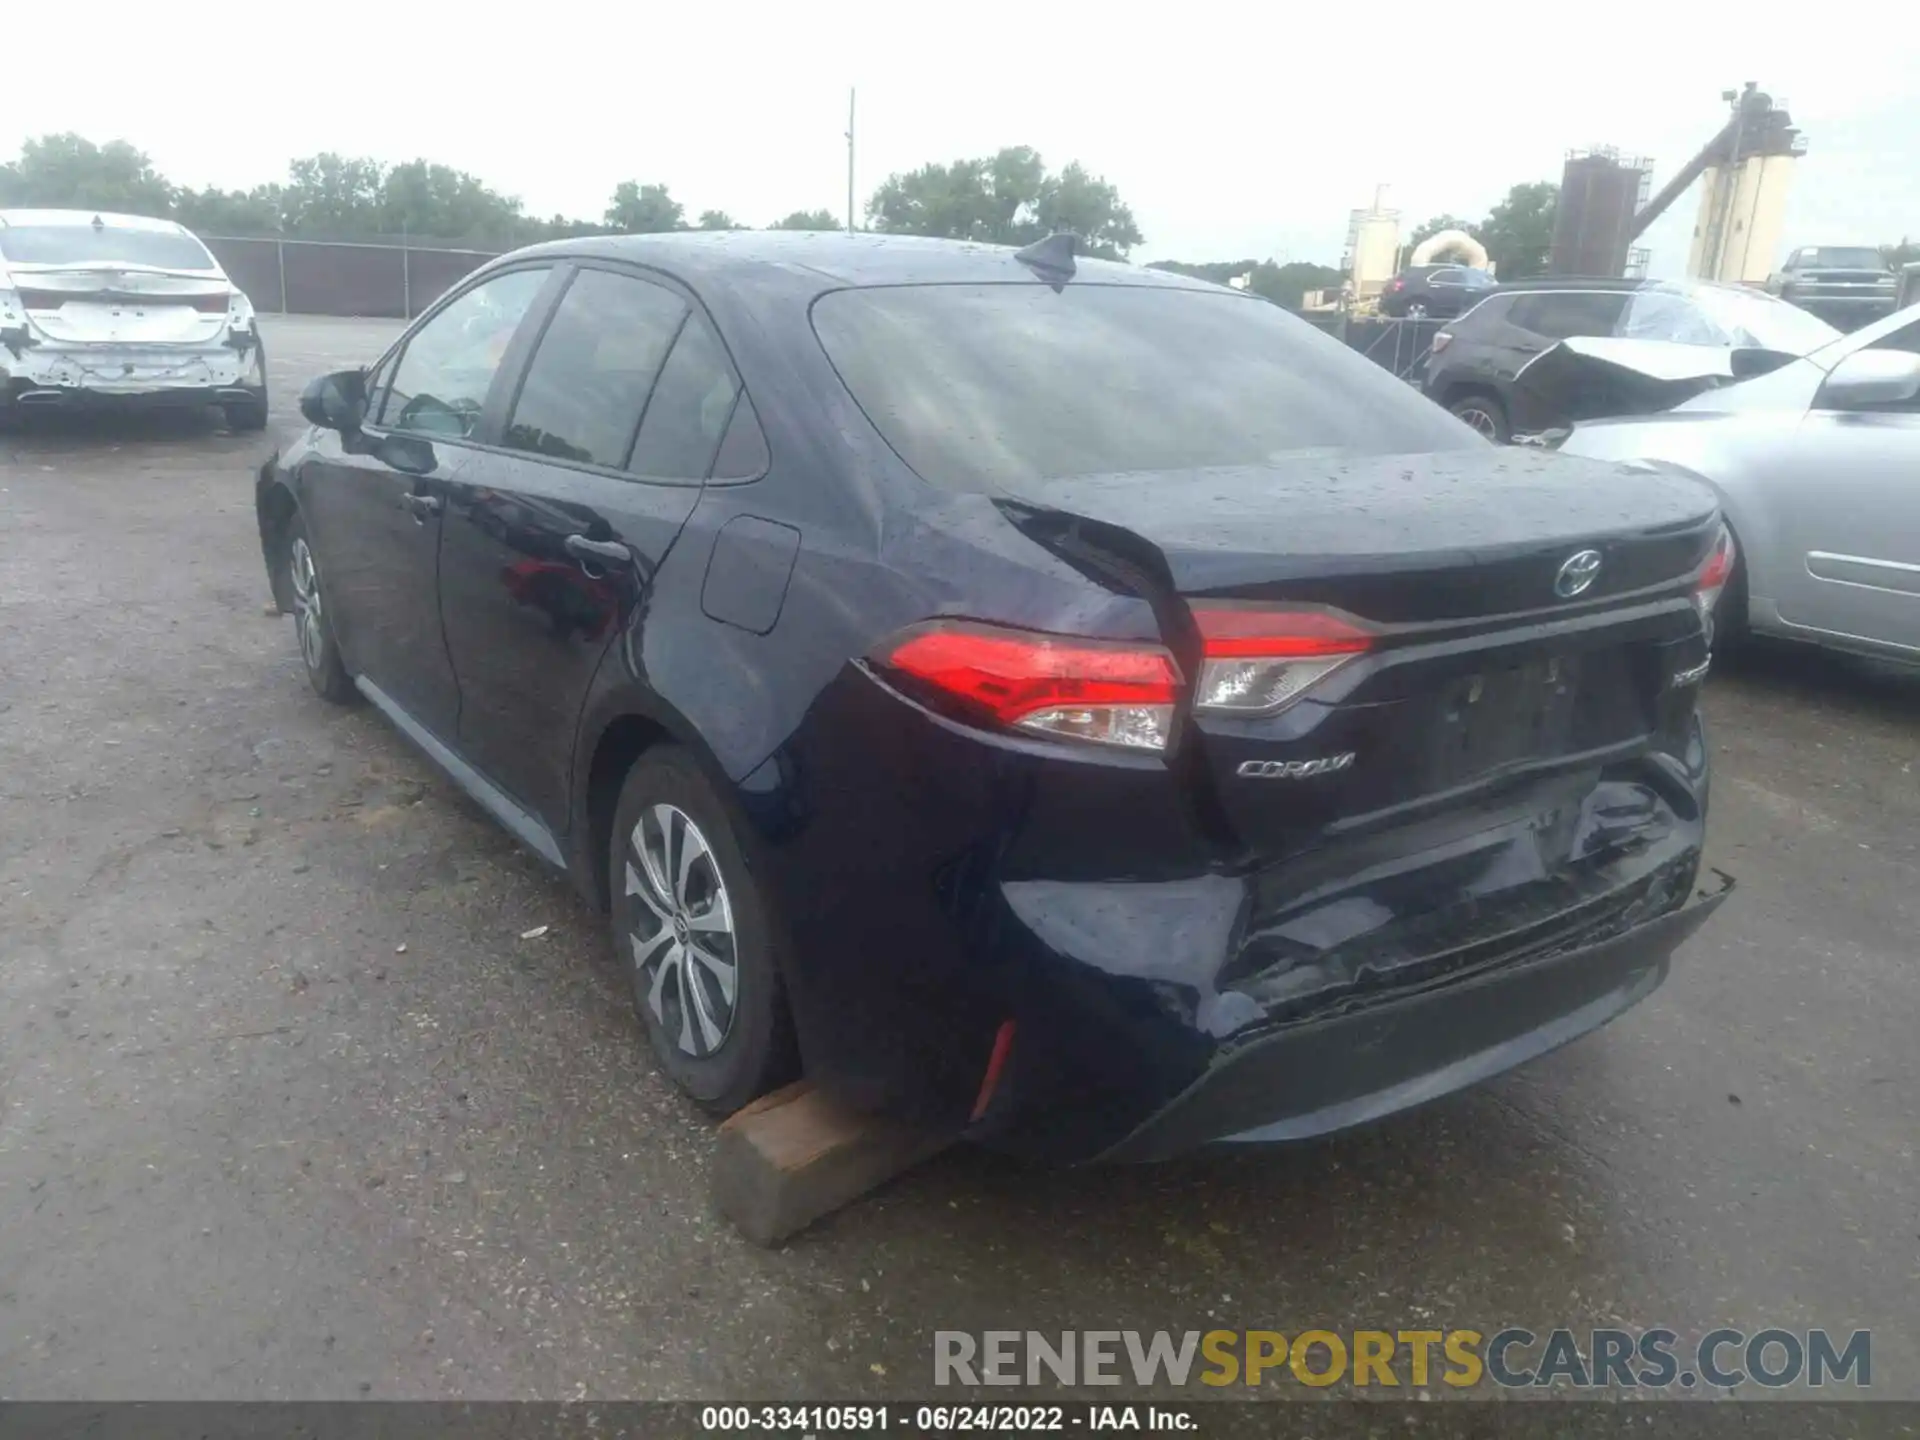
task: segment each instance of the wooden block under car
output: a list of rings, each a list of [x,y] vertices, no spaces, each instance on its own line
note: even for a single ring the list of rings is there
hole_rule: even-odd
[[[768,1094],[738,1111],[721,1125],[711,1187],[718,1210],[748,1239],[759,1245],[774,1245],[947,1147],[955,1137],[852,1111],[803,1080]]]

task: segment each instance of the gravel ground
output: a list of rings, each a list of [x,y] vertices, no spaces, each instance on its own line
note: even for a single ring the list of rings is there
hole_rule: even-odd
[[[1813,656],[1767,655],[1709,684],[1718,766],[1712,858],[1743,881],[1656,996],[1602,1033],[1484,1088],[1324,1144],[1112,1172],[1040,1173],[972,1152],[951,1152],[774,1253],[746,1246],[710,1213],[704,1187],[714,1133],[657,1075],[641,1044],[598,920],[368,711],[328,708],[303,683],[289,620],[270,615],[252,514],[251,473],[271,443],[190,420],[96,428],[40,425],[0,441],[0,1215],[0,1396],[28,1397],[863,1397],[926,1394],[935,1329],[1588,1325],[1873,1327],[1875,1393],[1920,1398],[1913,1297],[1920,1274],[1920,1169],[1915,1159],[1920,683]],[[394,328],[378,322],[272,321],[275,432],[293,433],[297,388],[311,374],[371,357]]]

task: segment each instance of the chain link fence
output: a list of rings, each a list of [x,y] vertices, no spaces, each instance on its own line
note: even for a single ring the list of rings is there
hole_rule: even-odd
[[[447,289],[499,252],[458,248],[426,240],[336,242],[273,238],[204,236],[203,241],[259,312],[410,319],[432,304]]]

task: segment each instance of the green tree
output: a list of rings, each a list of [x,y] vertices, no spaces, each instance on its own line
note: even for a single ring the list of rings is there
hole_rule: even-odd
[[[378,233],[385,177],[384,168],[374,160],[325,152],[292,161],[282,196],[287,232],[317,237],[349,237]]]
[[[843,228],[830,210],[822,209],[793,212],[773,224],[770,228],[778,230],[807,231],[833,231]]]
[[[1059,231],[1071,231],[1084,238],[1091,253],[1109,259],[1121,259],[1144,239],[1129,208],[1120,199],[1115,186],[1086,172],[1076,161],[1042,182],[1034,208],[1035,223],[1029,233],[1035,238]]]
[[[283,187],[274,184],[258,186],[246,191],[225,191],[212,186],[200,191],[181,189],[174,194],[172,217],[200,235],[266,235],[276,233],[281,228],[284,203]]]
[[[657,184],[641,185],[633,181],[623,181],[617,186],[605,215],[606,224],[613,230],[628,233],[660,233],[685,229],[684,206],[671,198],[666,186]]]
[[[1495,205],[1476,233],[1488,251],[1490,259],[1500,279],[1519,279],[1543,273],[1547,262],[1559,187],[1551,182],[1530,182],[1512,186],[1504,200]]]
[[[877,188],[867,206],[868,221],[876,230],[1006,244],[1025,244],[1057,230],[1071,230],[1080,235],[1090,253],[1120,259],[1143,239],[1131,212],[1112,185],[1075,163],[1051,175],[1037,152],[1025,146],[1004,148],[993,156],[924,165],[915,171],[893,174]]]
[[[605,233],[607,227],[603,223],[570,218],[556,213],[546,221],[530,220],[526,221],[521,239],[524,244],[543,240],[573,238],[581,236]]]
[[[1250,259],[1231,262],[1188,263],[1175,261],[1154,261],[1145,268],[1161,270],[1224,285],[1243,276],[1247,278],[1246,289],[1288,309],[1300,309],[1305,291],[1337,287],[1343,275],[1337,268],[1307,262],[1289,262],[1285,264]]]
[[[473,175],[421,159],[393,167],[382,176],[374,231],[385,235],[410,234],[464,241],[480,247],[505,247],[519,243],[527,228],[519,199],[498,194]]]
[[[719,210],[708,210],[701,213],[695,228],[707,231],[731,231],[745,228],[725,211]]]
[[[148,156],[125,141],[113,140],[102,146],[71,132],[26,139],[16,160],[0,167],[0,205],[81,208],[164,217],[170,214],[173,195],[170,183],[154,168]]]

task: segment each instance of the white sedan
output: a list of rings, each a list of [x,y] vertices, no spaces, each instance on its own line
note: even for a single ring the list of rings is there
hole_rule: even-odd
[[[1730,639],[1747,630],[1900,661],[1920,661],[1920,306],[1913,306],[1763,375],[1708,391],[1659,414],[1578,424],[1558,448],[1597,458],[1662,460],[1694,472],[1717,487],[1740,553],[1717,613],[1722,636]]]
[[[252,306],[200,240],[172,221],[87,211],[0,209],[0,419],[28,408],[149,405],[220,406],[234,430],[262,430],[267,420],[266,368]]]

